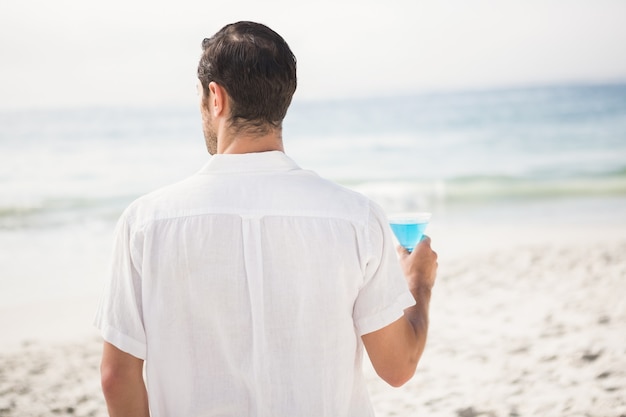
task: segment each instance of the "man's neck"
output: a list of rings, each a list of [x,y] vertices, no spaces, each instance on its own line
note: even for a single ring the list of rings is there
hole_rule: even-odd
[[[226,134],[218,138],[217,154],[235,154],[250,153],[272,151],[279,151],[284,152],[281,130],[277,129],[263,135],[246,134],[244,131],[238,134],[230,135]]]

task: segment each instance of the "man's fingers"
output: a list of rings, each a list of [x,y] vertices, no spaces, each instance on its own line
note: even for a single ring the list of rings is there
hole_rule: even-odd
[[[418,246],[421,245],[430,247],[431,241],[430,237],[427,235],[423,235],[419,243],[418,242]]]
[[[410,253],[407,249],[400,245],[396,245],[396,250],[399,256],[401,257],[408,256]]]

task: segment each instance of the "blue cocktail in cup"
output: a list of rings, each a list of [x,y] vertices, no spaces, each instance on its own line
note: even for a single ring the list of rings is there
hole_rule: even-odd
[[[426,228],[431,218],[431,213],[419,212],[417,213],[410,213],[393,215],[389,217],[390,226],[400,244],[411,253],[415,247],[423,237]]]

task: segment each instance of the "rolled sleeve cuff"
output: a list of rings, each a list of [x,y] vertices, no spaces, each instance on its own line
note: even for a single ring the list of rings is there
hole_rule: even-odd
[[[127,353],[139,359],[146,360],[146,347],[145,343],[140,342],[122,333],[116,329],[106,324],[99,325],[96,322],[96,327],[100,329],[100,333],[105,341],[113,345],[122,351]]]
[[[357,335],[360,336],[376,331],[392,323],[402,317],[405,309],[415,305],[415,300],[409,292],[403,292],[396,300],[396,301],[384,309],[373,314],[361,318],[356,321],[356,327]]]

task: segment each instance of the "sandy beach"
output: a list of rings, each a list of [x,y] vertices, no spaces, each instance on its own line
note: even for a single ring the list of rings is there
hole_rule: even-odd
[[[377,378],[367,363],[366,369],[372,401],[378,416],[453,416],[464,417],[579,416],[626,417],[626,299],[623,281],[626,276],[626,235],[622,229],[607,227],[572,231],[541,229],[512,234],[506,229],[482,231],[479,240],[471,229],[433,227],[431,235],[440,256],[440,271],[432,303],[431,328],[427,348],[414,378],[401,388],[391,388]],[[71,416],[106,416],[106,408],[99,389],[100,340],[90,325],[95,297],[73,302],[61,302],[48,308],[13,308],[2,312],[0,319],[3,331],[0,353],[0,417]]]
[[[401,389],[388,388],[374,377],[369,380],[375,408],[380,416],[456,416],[460,417],[577,416],[626,416],[626,304],[624,297],[623,280],[626,274],[626,240],[606,233],[589,239],[557,244],[546,235],[544,241],[507,248],[504,240],[501,248],[465,256],[443,265],[432,302],[431,330],[427,347],[416,376]]]

